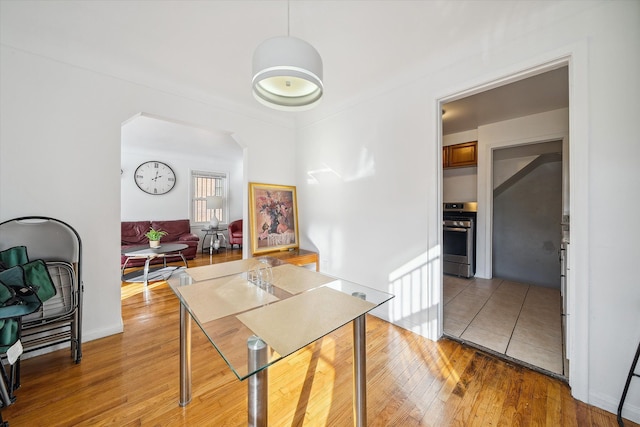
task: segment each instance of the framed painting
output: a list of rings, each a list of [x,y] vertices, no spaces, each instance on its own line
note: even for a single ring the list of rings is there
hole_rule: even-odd
[[[289,186],[255,183],[249,183],[249,210],[250,222],[249,226],[252,254],[257,254],[299,247],[299,237],[297,219],[297,203],[295,186]]]

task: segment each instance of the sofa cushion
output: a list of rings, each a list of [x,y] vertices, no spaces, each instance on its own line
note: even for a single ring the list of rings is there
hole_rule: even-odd
[[[151,221],[132,221],[128,222],[121,222],[121,245],[142,245],[148,243],[148,239],[145,237],[145,233],[151,228]]]
[[[162,241],[169,242],[174,242],[180,239],[181,236],[187,234],[191,234],[190,221],[187,219],[179,219],[181,220],[151,221],[151,228],[164,231],[168,234],[162,238]]]

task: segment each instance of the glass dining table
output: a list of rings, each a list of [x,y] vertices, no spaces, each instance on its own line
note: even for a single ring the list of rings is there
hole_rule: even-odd
[[[266,426],[268,402],[268,367],[346,324],[353,321],[354,387],[354,422],[356,426],[366,426],[366,313],[393,298],[391,294],[287,263],[271,257],[266,256],[186,269],[180,274],[169,279],[168,283],[180,302],[180,406],[186,406],[191,400],[191,318],[195,321],[238,379],[248,381],[248,426]]]

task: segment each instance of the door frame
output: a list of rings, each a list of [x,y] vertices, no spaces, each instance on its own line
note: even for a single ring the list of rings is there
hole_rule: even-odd
[[[589,237],[588,233],[589,213],[589,187],[588,88],[588,47],[586,41],[581,41],[550,53],[544,58],[535,58],[528,62],[528,66],[513,66],[512,73],[506,76],[503,72],[492,80],[479,85],[475,81],[465,89],[436,98],[434,108],[436,123],[436,133],[435,155],[437,160],[438,206],[442,207],[442,149],[443,143],[441,110],[444,104],[563,66],[568,66],[569,78],[569,132],[567,144],[571,153],[569,157],[571,230],[571,248],[567,261],[569,273],[567,280],[567,357],[570,361],[569,383],[573,397],[589,403],[589,268]],[[431,284],[429,292],[442,302],[442,287],[443,281],[441,272],[440,282],[435,281]],[[443,306],[438,309],[438,338],[443,336]],[[440,208],[438,244],[442,248],[442,213]],[[479,213],[479,220],[487,215]]]

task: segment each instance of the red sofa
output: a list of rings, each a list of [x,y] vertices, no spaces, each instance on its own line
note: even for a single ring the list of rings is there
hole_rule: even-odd
[[[149,241],[145,234],[151,228],[169,233],[161,239],[161,244],[178,243],[189,245],[182,253],[187,260],[194,259],[196,255],[199,242],[199,236],[191,232],[190,223],[189,219],[181,219],[179,220],[151,221],[129,221],[121,223],[121,250],[123,251],[131,247],[148,245]],[[126,267],[144,266],[145,259],[139,259],[130,259]],[[180,255],[174,256],[167,256],[167,262],[182,261]],[[151,260],[151,264],[163,263],[163,258],[159,257]],[[121,255],[121,266],[123,266],[127,256]]]
[[[229,224],[228,229],[229,243],[232,249],[236,243],[241,249],[243,242],[243,220],[241,219],[232,222]]]

